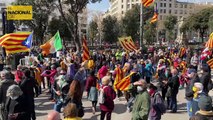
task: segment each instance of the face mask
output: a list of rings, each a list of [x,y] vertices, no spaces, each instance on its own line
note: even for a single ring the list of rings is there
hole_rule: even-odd
[[[137,86],[137,91],[139,92],[143,91],[143,88],[141,86]]]
[[[11,99],[14,100],[18,98],[18,96],[10,96]]]

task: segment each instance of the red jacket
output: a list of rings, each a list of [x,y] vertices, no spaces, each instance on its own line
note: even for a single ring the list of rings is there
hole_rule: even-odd
[[[115,91],[111,88],[113,87],[108,86],[104,88],[105,101],[104,104],[100,104],[100,108],[102,111],[111,112],[113,111],[114,107],[114,101],[112,101],[116,98],[116,94]],[[102,88],[104,87],[103,85]]]

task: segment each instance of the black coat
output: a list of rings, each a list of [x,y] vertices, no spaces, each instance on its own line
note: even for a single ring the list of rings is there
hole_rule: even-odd
[[[16,119],[14,120],[31,120],[30,114],[29,111],[29,105],[27,101],[26,96],[25,98],[22,94],[22,96],[18,96],[20,97],[15,100],[12,100],[9,96],[6,101],[5,114],[6,117],[5,120],[13,120],[9,117],[8,116],[8,115],[17,113],[18,115]]]
[[[17,83],[14,82],[16,81],[10,80],[5,80],[0,83],[1,84],[0,87],[0,104],[4,104],[6,101],[6,96],[7,90],[9,87],[10,86]]]
[[[208,94],[209,90],[208,88],[208,84],[209,84],[211,79],[211,75],[207,72],[204,72],[200,78],[200,81],[203,85],[203,91]]]
[[[179,78],[176,74],[176,76],[170,78],[172,79],[169,79],[168,84],[168,85],[171,89],[171,94],[174,95],[178,94],[180,83],[179,82]]]

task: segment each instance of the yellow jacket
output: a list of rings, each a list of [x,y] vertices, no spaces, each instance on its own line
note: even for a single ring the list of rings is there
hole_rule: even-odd
[[[83,120],[79,117],[74,117],[76,118],[66,118],[63,120]]]

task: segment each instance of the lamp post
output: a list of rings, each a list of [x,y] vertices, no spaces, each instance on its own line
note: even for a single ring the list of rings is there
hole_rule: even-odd
[[[143,44],[143,4],[141,2],[140,9],[140,48],[142,48]]]

